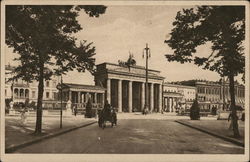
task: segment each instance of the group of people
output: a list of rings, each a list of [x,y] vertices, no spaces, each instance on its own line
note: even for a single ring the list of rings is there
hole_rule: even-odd
[[[101,126],[104,130],[105,124],[105,122],[108,121],[110,122],[112,127],[114,126],[112,125],[117,125],[117,120],[116,109],[111,106],[107,100],[106,101],[104,105],[104,108],[98,112],[98,123],[100,128]]]
[[[112,113],[115,113],[115,108],[114,108],[109,104],[108,100],[106,100],[103,110],[104,115],[107,116]]]

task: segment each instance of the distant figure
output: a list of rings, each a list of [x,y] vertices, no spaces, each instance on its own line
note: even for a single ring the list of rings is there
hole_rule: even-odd
[[[77,114],[77,107],[75,106],[73,106],[74,115],[76,116]]]
[[[214,105],[212,108],[211,114],[214,115],[218,114],[217,113],[217,109]]]
[[[147,115],[149,112],[148,108],[146,107],[148,106],[145,106],[142,112],[143,115]]]
[[[26,114],[27,111],[25,105],[23,104],[21,104],[21,108],[20,112],[21,118],[21,122],[22,124],[26,124],[27,115]]]
[[[243,112],[241,118],[242,121],[245,121],[245,112]]]
[[[232,124],[233,126],[232,121],[232,113],[231,111],[228,117],[228,121],[229,123],[230,121],[229,128],[227,129],[232,130]]]
[[[12,99],[9,105],[10,105],[10,110],[13,110],[14,101],[13,103]]]

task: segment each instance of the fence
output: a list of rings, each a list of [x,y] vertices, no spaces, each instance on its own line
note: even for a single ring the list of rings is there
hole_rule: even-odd
[[[200,109],[200,116],[209,116],[207,115],[211,114],[211,110],[207,109]],[[190,109],[180,109],[178,112],[179,115],[185,115],[189,116],[190,114]]]
[[[86,110],[86,105],[88,104],[84,103],[73,103],[72,105],[72,109],[76,108],[77,113],[84,114]],[[103,108],[101,103],[92,103],[92,110],[96,112],[99,110]]]

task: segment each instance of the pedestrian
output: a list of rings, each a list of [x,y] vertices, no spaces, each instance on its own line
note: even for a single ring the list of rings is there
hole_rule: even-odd
[[[74,115],[76,116],[77,114],[77,107],[75,106],[73,106]]]
[[[164,114],[164,109],[161,109],[161,114]]]
[[[242,112],[241,120],[244,121],[245,121],[245,112]]]
[[[231,111],[228,117],[228,121],[229,123],[230,121],[229,128],[227,129],[232,130],[232,124],[233,126],[232,121],[232,113]]]
[[[20,110],[21,122],[22,124],[26,124],[27,117],[26,110],[27,112],[25,105],[23,104],[21,104],[21,112]]]

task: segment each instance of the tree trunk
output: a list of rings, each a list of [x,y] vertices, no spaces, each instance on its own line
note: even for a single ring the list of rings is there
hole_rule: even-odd
[[[238,128],[238,123],[237,119],[238,120],[236,107],[235,100],[234,84],[234,75],[232,74],[230,74],[229,77],[230,94],[231,102],[231,107],[230,107],[232,112],[232,116],[231,121],[232,119],[233,129],[234,137],[239,138],[237,137],[241,137],[240,136]]]
[[[42,103],[43,99],[44,85],[44,65],[43,62],[40,66],[39,77],[38,92],[37,107],[36,123],[35,134],[41,134],[42,132]]]

